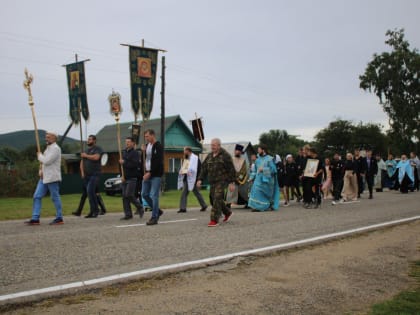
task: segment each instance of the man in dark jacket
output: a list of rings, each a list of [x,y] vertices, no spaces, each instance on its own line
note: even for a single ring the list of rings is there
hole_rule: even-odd
[[[159,217],[164,213],[159,208],[159,195],[161,182],[161,178],[163,175],[164,170],[163,163],[163,148],[161,143],[156,140],[155,130],[147,129],[144,134],[147,145],[142,147],[142,150],[145,151],[145,169],[142,186],[142,196],[152,209],[152,216],[146,224],[149,225],[154,225],[158,224]]]
[[[122,196],[124,213],[124,217],[121,218],[121,220],[127,220],[132,219],[133,215],[131,208],[131,203],[135,205],[141,218],[143,217],[144,211],[140,202],[136,197],[137,179],[140,167],[140,161],[139,152],[135,150],[135,140],[131,137],[127,137],[125,141],[126,148],[123,152],[123,158],[119,162],[124,170],[123,174],[122,189]]]
[[[359,149],[355,149],[354,152],[354,161],[356,165],[356,173],[358,184],[358,198],[360,198],[360,194],[363,193],[364,189],[364,180],[366,173],[367,164],[366,163],[366,158],[362,157]]]
[[[87,142],[87,147],[81,155],[82,160],[80,164],[81,173],[83,180],[84,190],[86,190],[89,201],[90,209],[90,213],[84,218],[96,218],[99,213],[97,193],[97,188],[99,180],[101,173],[101,162],[100,160],[103,153],[102,149],[96,145],[96,135],[89,135]]]
[[[369,194],[369,199],[373,199],[373,191],[374,179],[377,174],[378,170],[378,166],[377,163],[376,158],[372,156],[372,150],[367,150],[366,153],[366,181],[368,186]]]
[[[344,163],[341,159],[338,153],[335,153],[330,167],[332,176],[333,188],[334,201],[336,202],[340,200],[341,198],[341,193],[343,188],[344,168]]]

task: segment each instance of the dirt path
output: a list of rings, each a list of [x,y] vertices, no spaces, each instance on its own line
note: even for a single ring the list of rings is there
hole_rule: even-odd
[[[400,291],[413,285],[413,279],[408,278],[409,262],[420,259],[420,221],[374,232],[364,235],[292,251],[278,253],[264,257],[250,257],[237,259],[226,264],[155,279],[134,282],[124,285],[109,287],[98,292],[52,300],[44,301],[34,306],[21,308],[8,313],[13,314],[210,314],[363,314],[372,304],[391,297]]]

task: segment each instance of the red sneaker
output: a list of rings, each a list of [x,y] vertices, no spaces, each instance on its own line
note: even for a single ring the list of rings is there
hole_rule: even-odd
[[[208,227],[214,227],[218,226],[218,222],[212,220],[208,223]]]
[[[233,213],[232,211],[229,215],[225,215],[224,220],[223,218],[223,223],[229,222],[233,214]]]

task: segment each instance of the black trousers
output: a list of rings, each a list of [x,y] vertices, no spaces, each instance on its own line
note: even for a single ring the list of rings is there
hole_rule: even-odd
[[[131,179],[126,179],[122,184],[122,195],[123,205],[124,215],[127,217],[132,217],[133,215],[131,208],[131,204],[133,204],[139,211],[142,207],[142,205],[137,198],[136,187],[137,189],[137,179],[135,178],[129,178]]]
[[[368,187],[369,193],[369,194],[371,197],[373,193],[374,179],[374,175],[366,175],[366,182]]]
[[[343,184],[344,182],[342,178],[335,178],[337,179],[333,179],[333,192],[334,200],[337,201],[341,199],[341,193],[343,188]]]
[[[302,178],[303,194],[303,199],[304,203],[311,203],[314,197],[314,195],[312,189],[313,183],[313,179],[308,177],[304,177]]]
[[[358,194],[360,197],[361,192],[362,194],[364,189],[363,180],[363,176],[359,173],[357,173],[358,189]]]

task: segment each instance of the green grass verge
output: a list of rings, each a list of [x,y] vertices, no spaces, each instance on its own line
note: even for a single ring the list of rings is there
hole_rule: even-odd
[[[414,263],[413,262],[411,270],[410,275],[411,276],[417,279],[417,287],[412,290],[403,291],[397,295],[392,299],[378,304],[373,305],[368,315],[420,315],[420,261],[418,261]]]
[[[0,198],[0,220],[25,219],[30,218],[32,211],[32,198]],[[181,192],[174,190],[165,192],[161,195],[160,202],[160,207],[163,209],[178,209]],[[80,194],[61,195],[64,215],[70,215],[79,206]],[[104,192],[102,196],[108,212],[122,212],[122,200],[121,196],[106,196]],[[48,196],[42,199],[42,217],[53,216],[55,215],[55,210],[51,200]],[[193,193],[190,193],[188,197],[188,207],[199,207],[199,204]],[[200,190],[207,203],[209,199],[207,190]],[[88,199],[83,210],[83,214],[87,214],[89,211]]]

